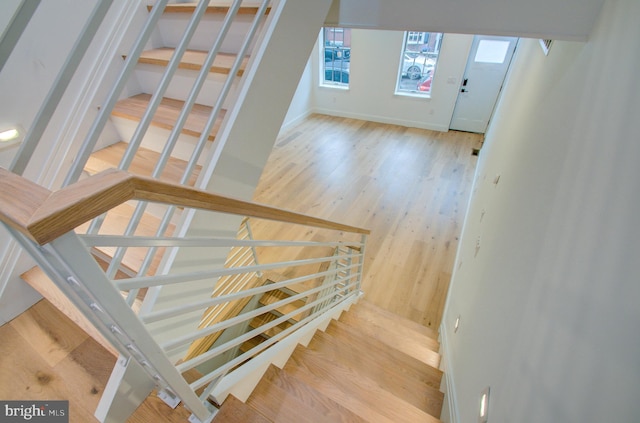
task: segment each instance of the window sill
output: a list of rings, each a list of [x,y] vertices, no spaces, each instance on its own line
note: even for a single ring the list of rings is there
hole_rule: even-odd
[[[396,96],[406,97],[418,99],[423,99],[430,100],[431,98],[431,93],[425,94],[417,92],[399,91],[395,91],[394,94]]]
[[[334,89],[345,91],[349,91],[349,86],[340,85],[336,84],[332,84],[320,83],[319,87],[321,88],[325,88]]]

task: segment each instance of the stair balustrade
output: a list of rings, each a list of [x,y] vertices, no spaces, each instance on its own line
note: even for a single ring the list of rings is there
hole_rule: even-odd
[[[213,404],[220,404],[247,373],[266,368],[287,350],[291,352],[302,337],[359,298],[367,230],[257,204],[219,196],[195,189],[131,175],[123,171],[109,170],[53,192],[0,168],[0,218],[9,231],[32,256],[56,285],[127,361],[132,360],[142,369],[164,397],[180,401],[193,413],[192,421],[210,421],[217,411]],[[224,214],[245,216],[256,222],[252,230],[244,227],[245,238],[212,236],[187,237],[104,234],[76,234],[75,228],[118,205],[132,201],[156,202],[187,209],[195,208],[212,212],[212,220]],[[191,266],[151,275],[119,274],[116,278],[108,276],[91,254],[92,249],[104,247],[142,249],[165,248],[169,254],[179,250],[188,250],[193,259]],[[287,290],[289,297],[254,308],[247,308],[189,332],[167,335],[165,329],[186,316],[201,315],[215,306],[262,295],[280,289]],[[189,291],[192,282],[208,281],[210,291],[203,293],[201,300],[184,302],[178,294],[171,303],[157,303],[135,314],[121,293],[142,289],[174,287]],[[295,304],[295,308],[256,328],[250,328],[208,350],[188,358],[183,353],[192,343],[216,333],[246,324],[259,316]],[[287,233],[314,234],[315,239],[261,239],[259,235],[275,224],[285,224],[302,230]],[[236,249],[223,264],[208,260],[208,251],[215,248]],[[223,354],[234,349],[238,351],[212,369],[203,370]],[[243,353],[238,346],[258,336],[265,339]],[[212,294],[223,280],[232,280],[233,288]],[[271,336],[264,335],[284,322],[294,323]],[[267,273],[278,271],[281,280],[266,282]],[[297,257],[302,250],[310,255]],[[191,374],[189,383],[183,376]],[[199,376],[193,381],[194,370]]]

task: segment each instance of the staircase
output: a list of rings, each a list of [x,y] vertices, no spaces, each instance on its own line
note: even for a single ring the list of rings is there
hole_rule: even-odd
[[[359,298],[367,230],[194,190],[224,121],[227,107],[235,102],[240,78],[245,74],[253,44],[245,44],[239,34],[270,12],[270,7],[239,6],[232,30],[212,62],[206,64],[212,34],[220,30],[229,6],[206,6],[203,21],[190,41],[180,39],[192,13],[201,8],[195,3],[168,4],[158,22],[159,36],[139,55],[133,75],[140,91],[119,99],[108,113],[119,139],[97,150],[88,142],[82,148],[92,150],[90,155],[79,154],[75,166],[82,166],[82,180],[54,194],[0,169],[0,196],[10,208],[17,192],[34,193],[25,206],[0,214],[15,236],[41,265],[23,275],[24,279],[119,359],[105,393],[103,416],[127,415],[116,410],[130,395],[125,388],[135,381],[141,395],[155,387],[172,408],[180,399],[193,413],[193,421],[206,422],[215,414],[212,403],[224,403],[215,421],[241,416],[241,421],[391,421],[437,421],[442,405],[437,334],[362,301],[336,321],[328,322]],[[334,233],[332,238],[255,241],[250,238],[220,238],[236,222],[246,225],[246,216],[326,229]],[[214,212],[206,236],[188,236],[180,230],[181,218],[189,213]],[[186,256],[189,267],[184,269],[179,259],[166,258],[164,253],[199,246],[205,252]],[[259,264],[256,251],[287,247],[292,255],[266,253],[267,264]],[[165,69],[175,65],[176,73],[168,84],[163,82]],[[53,226],[59,232],[42,240],[34,232],[45,233]],[[187,48],[177,64],[172,57],[186,43]],[[190,90],[194,81],[201,83],[201,92]],[[229,221],[220,218],[222,212],[233,217]],[[236,261],[234,248],[243,251]],[[128,172],[108,171],[114,167]],[[220,261],[224,266],[210,270]],[[221,232],[214,227],[221,220]]]
[[[306,347],[299,345],[282,369],[271,365],[252,394],[243,402],[230,395],[223,405],[213,422],[366,422],[439,422],[444,396],[439,390],[442,373],[438,368],[438,343],[432,330],[392,314],[365,300],[361,300],[336,320],[332,321],[324,331],[318,331]]]

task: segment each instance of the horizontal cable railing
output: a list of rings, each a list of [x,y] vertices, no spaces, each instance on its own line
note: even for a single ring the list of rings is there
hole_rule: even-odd
[[[278,342],[297,342],[294,335],[308,325],[329,315],[332,309],[359,296],[367,230],[209,193],[195,189],[130,175],[122,171],[106,171],[53,193],[0,168],[0,217],[56,284],[122,354],[137,361],[163,391],[181,399],[201,422],[211,416],[210,400],[218,401],[217,387],[256,360],[267,360],[267,354]],[[219,236],[162,237],[158,236],[78,235],[73,230],[95,216],[130,201],[158,202],[212,213],[211,220],[223,215],[242,216],[238,238]],[[131,248],[171,248],[188,258],[169,273],[141,276],[120,275],[116,278],[109,277],[92,257],[91,250],[119,246]],[[145,302],[144,292],[159,286],[178,289],[163,300],[154,299],[154,306],[136,315],[122,295],[139,288]],[[271,232],[272,225],[295,225],[300,231],[288,230],[292,239],[261,239],[261,235]],[[168,333],[158,329],[177,326],[181,329]],[[182,375],[190,371],[189,381]]]

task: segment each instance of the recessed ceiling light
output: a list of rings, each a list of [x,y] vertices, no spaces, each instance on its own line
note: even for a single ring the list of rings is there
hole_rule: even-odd
[[[11,141],[17,139],[20,135],[20,131],[16,128],[10,128],[0,132],[0,142],[6,142]]]
[[[487,387],[481,392],[480,407],[478,421],[480,423],[488,423],[489,399],[489,387]]]
[[[25,132],[22,126],[13,124],[15,125],[0,125],[0,151],[3,150],[9,149],[14,147],[23,141],[25,134]]]

